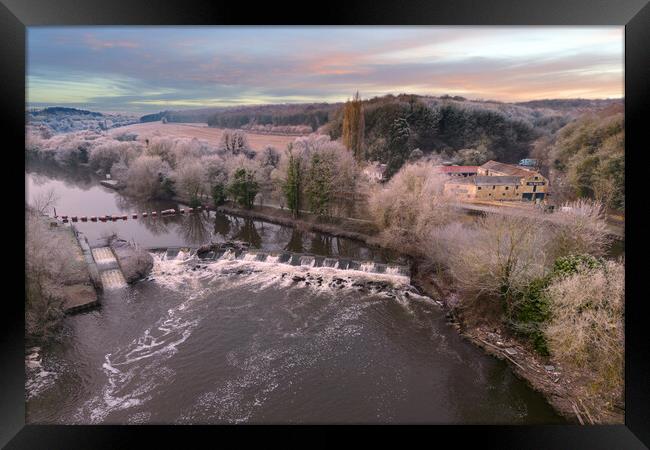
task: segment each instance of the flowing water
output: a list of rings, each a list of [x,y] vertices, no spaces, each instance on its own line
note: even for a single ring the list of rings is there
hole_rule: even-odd
[[[58,339],[45,347],[26,350],[27,423],[166,423],[540,423],[561,422],[541,396],[516,379],[505,363],[488,356],[462,339],[445,321],[444,312],[432,299],[418,295],[410,285],[403,260],[352,242],[312,233],[300,233],[274,225],[219,215],[202,215],[201,232],[187,233],[187,217],[159,219],[155,227],[144,221],[78,224],[91,240],[102,233],[101,227],[114,227],[124,237],[153,248],[175,247],[152,252],[155,263],[151,276],[130,286],[117,284],[103,293],[101,308],[67,317]],[[71,214],[111,214],[131,209],[119,195],[96,185],[84,186],[43,176],[38,180],[28,173],[28,193],[54,185],[64,190],[58,209]],[[205,241],[234,238],[252,243],[249,252],[226,251],[200,258],[187,248]]]

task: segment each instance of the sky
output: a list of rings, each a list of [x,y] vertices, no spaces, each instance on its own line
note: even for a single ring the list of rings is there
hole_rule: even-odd
[[[29,27],[27,37],[27,107],[68,106],[100,111],[151,112],[165,110],[254,104],[345,101],[358,90],[362,98],[401,93],[428,95],[458,95],[471,99],[489,99],[507,102],[554,98],[621,98],[624,94],[624,27],[420,27],[360,27],[139,27]]]

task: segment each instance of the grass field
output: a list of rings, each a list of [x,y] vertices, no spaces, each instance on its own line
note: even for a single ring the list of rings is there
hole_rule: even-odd
[[[224,130],[217,128],[210,128],[206,124],[192,123],[173,123],[150,122],[136,124],[115,128],[111,130],[111,134],[120,134],[126,132],[132,132],[138,135],[138,140],[143,140],[148,137],[157,136],[189,137],[207,141],[215,145],[219,143]],[[272,145],[281,151],[285,149],[288,143],[293,142],[297,136],[258,134],[246,132],[250,146],[255,150],[261,150],[267,145]]]

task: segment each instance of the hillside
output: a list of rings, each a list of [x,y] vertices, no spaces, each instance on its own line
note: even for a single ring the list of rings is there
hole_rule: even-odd
[[[147,122],[164,120],[168,122],[197,123],[206,123],[211,126],[222,128],[238,128],[261,132],[275,132],[285,134],[303,134],[315,131],[329,120],[329,114],[340,108],[342,104],[313,103],[305,104],[279,104],[220,107],[175,111],[163,111],[158,113],[145,115],[140,118],[140,122]],[[293,129],[286,127],[303,127]]]
[[[134,116],[114,113],[110,114],[59,106],[55,107],[50,107],[39,110],[26,111],[26,121],[28,125],[39,128],[42,134],[47,135],[87,130],[97,132],[138,122],[138,119]]]
[[[361,101],[363,113],[363,136],[361,153],[364,160],[377,161],[388,165],[388,176],[396,173],[405,162],[420,157],[435,156],[457,164],[477,165],[491,159],[512,163],[531,155],[543,163],[542,171],[550,176],[558,194],[565,192],[567,197],[582,196],[598,197],[614,208],[623,208],[622,178],[616,175],[623,162],[623,99],[588,100],[582,99],[559,100],[555,99],[510,103],[487,100],[470,100],[457,96],[424,96],[402,94],[376,97]],[[99,132],[140,122],[129,129],[137,134],[161,133],[204,138],[211,142],[219,138],[221,128],[241,129],[247,131],[256,144],[267,143],[283,148],[295,136],[316,132],[329,135],[334,140],[341,138],[343,118],[343,103],[307,103],[297,104],[254,105],[206,108],[177,111],[169,110],[136,118],[118,114],[105,114],[72,108],[56,107],[27,112],[28,125],[37,128],[42,136],[84,130]]]
[[[621,105],[611,105],[601,109],[585,113],[562,128],[558,132],[539,141],[532,152],[532,156],[540,160],[549,170],[548,174],[554,187],[554,194],[558,199],[580,197],[596,198],[612,209],[625,210],[625,155],[624,116]]]

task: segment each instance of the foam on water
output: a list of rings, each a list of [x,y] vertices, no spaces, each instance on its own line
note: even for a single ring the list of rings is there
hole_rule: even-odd
[[[268,344],[263,334],[252,340],[248,345],[229,352],[226,359],[230,365],[240,370],[240,375],[217,383],[216,387],[197,396],[193,405],[185,409],[177,421],[179,423],[234,423],[255,422],[255,413],[269,398],[278,387],[285,385],[299,373],[310,369],[324,357],[329,356],[336,352],[346,352],[350,349],[343,343],[362,333],[363,327],[358,321],[364,310],[372,306],[372,302],[351,302],[343,304],[330,303],[325,308],[333,313],[325,323],[324,328],[314,328],[308,321],[297,327],[292,333],[283,333],[283,345]],[[299,339],[308,335],[310,339]]]
[[[187,340],[200,321],[192,311],[193,303],[204,297],[207,291],[201,288],[200,277],[192,276],[193,272],[188,269],[187,262],[192,259],[187,252],[178,259],[166,260],[166,254],[156,255],[151,278],[156,280],[159,285],[181,292],[187,298],[173,307],[151,327],[147,328],[127,345],[106,354],[102,368],[107,378],[107,383],[100,394],[81,407],[77,414],[77,418],[80,423],[102,423],[112,411],[124,410],[141,405],[151,398],[153,391],[159,386],[170,382],[174,377],[174,372],[164,363],[179,351],[178,347]],[[143,415],[137,415],[137,421],[147,420]]]
[[[41,354],[41,347],[34,347],[29,349],[28,353],[25,359],[26,380],[25,389],[26,400],[36,397],[53,386],[61,373],[62,367],[50,368],[54,370],[47,370],[44,366]]]
[[[365,272],[374,272],[375,270],[375,264],[371,262],[365,262],[361,264],[358,270]]]
[[[265,262],[270,263],[279,263],[280,259],[280,255],[277,255],[269,254],[266,259]]]
[[[309,288],[329,298],[339,298],[341,292],[352,292],[365,286],[366,292],[374,293],[401,304],[409,303],[407,298],[394,296],[394,292],[409,289],[409,277],[396,273],[377,273],[363,270],[348,270],[343,272],[332,267],[314,267],[315,257],[304,258],[305,265],[292,265],[274,262],[280,259],[280,255],[270,255],[261,262],[253,251],[237,258],[234,252],[228,251],[218,260],[201,260],[182,250],[175,258],[169,260],[168,253],[154,253],[154,266],[148,280],[170,291],[179,292],[187,299],[172,308],[151,327],[145,329],[127,345],[106,353],[102,368],[107,380],[102,392],[79,409],[77,418],[80,423],[102,423],[115,411],[126,410],[143,405],[150,399],[159,386],[173,382],[175,374],[165,363],[176,354],[198,325],[201,317],[194,309],[212,292],[241,287],[257,293],[270,288],[283,291],[290,297],[293,288]],[[328,347],[334,349],[343,336],[354,336],[362,332],[360,325],[353,322],[370,303],[366,302],[347,302],[331,306],[336,309],[336,318],[308,342],[309,350],[291,347],[266,349],[250,348],[241,355],[232,355],[232,364],[241,365],[246,370],[243,376],[230,380],[214,391],[206,392],[197,398],[195,405],[181,414],[179,422],[221,421],[238,423],[250,419],[254,409],[260,407],[290,371],[311,366]],[[131,422],[140,423],[148,421],[147,415],[133,412]],[[295,339],[302,334],[300,330],[287,335],[286,339]],[[254,401],[245,394],[253,388],[256,393]]]

